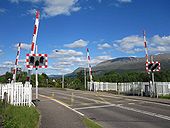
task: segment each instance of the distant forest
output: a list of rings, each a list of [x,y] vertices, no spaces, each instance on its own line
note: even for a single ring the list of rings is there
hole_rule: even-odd
[[[114,71],[112,71],[107,73],[99,75],[94,75],[93,77],[93,81],[100,82],[139,82],[148,82],[150,79],[150,75],[145,72],[128,72],[118,73]],[[84,88],[84,73],[83,71],[79,71],[76,76],[72,77],[65,77],[64,82],[64,84],[66,88],[79,89],[83,90]],[[46,74],[43,73],[38,75],[39,83],[39,87],[56,87],[60,88],[62,85],[62,78],[51,78],[46,75]],[[160,82],[170,82],[170,70],[166,70],[168,71],[155,72],[155,81]],[[8,81],[12,79],[12,73],[6,72],[6,74],[1,76],[0,77],[0,83],[7,83],[11,81]],[[22,72],[19,74],[17,74],[17,82],[23,82],[23,84],[26,80],[26,76],[27,74],[26,72]],[[31,83],[34,87],[35,85],[35,74],[31,75]],[[87,81],[89,81],[89,77],[87,72]]]

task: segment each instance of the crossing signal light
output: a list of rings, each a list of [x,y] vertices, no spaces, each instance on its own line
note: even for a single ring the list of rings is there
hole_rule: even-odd
[[[29,68],[47,68],[48,65],[47,54],[27,54],[26,59],[26,67]]]
[[[148,66],[149,71],[153,65],[153,63],[150,63]]]
[[[160,71],[160,62],[156,62],[158,61],[154,62],[146,62],[146,70],[147,72],[151,72]]]
[[[39,66],[39,62],[40,61],[36,60],[35,65],[36,67]]]
[[[45,61],[45,59],[42,55],[39,60],[40,60],[40,64],[43,65]]]
[[[30,61],[30,65],[34,65],[34,60],[35,60],[34,56],[31,56],[30,59],[29,63]]]
[[[158,68],[159,64],[157,63],[153,65],[151,69],[152,71]]]

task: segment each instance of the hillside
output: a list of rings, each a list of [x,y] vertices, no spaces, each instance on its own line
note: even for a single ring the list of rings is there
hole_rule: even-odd
[[[105,61],[100,63],[93,67],[92,68],[92,69],[95,74],[99,74],[108,72],[113,71],[113,70],[117,72],[132,71],[136,71],[145,72],[145,63],[146,59],[143,57],[144,58],[130,57],[120,57],[122,58],[118,58]],[[161,64],[161,70],[165,70],[170,69],[170,54],[160,54],[158,55],[154,55],[154,61],[159,61]],[[75,74],[83,69],[84,68],[79,68],[75,70],[72,74]]]

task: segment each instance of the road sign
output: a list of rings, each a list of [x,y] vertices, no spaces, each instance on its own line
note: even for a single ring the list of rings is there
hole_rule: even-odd
[[[160,70],[160,62],[156,61],[157,62],[150,61],[152,62],[146,62],[146,71],[149,72],[157,72],[155,71],[159,72]]]
[[[29,68],[47,68],[48,66],[48,61],[47,54],[27,54],[26,57],[26,67]]]

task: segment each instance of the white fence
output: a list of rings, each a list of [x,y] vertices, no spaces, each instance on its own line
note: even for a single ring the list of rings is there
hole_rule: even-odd
[[[1,99],[4,99],[5,98],[5,94],[6,94],[7,102],[14,105],[19,106],[31,106],[32,98],[32,85],[29,83],[25,83],[25,85],[24,85],[20,82],[18,82],[16,83],[0,84],[0,93]]]
[[[170,94],[170,82],[155,82],[155,84],[153,87],[151,83],[147,82],[137,82],[121,83],[116,83],[100,82],[88,82],[88,90],[101,91],[108,91],[110,90],[115,91],[121,93],[137,95],[149,95],[155,91],[155,88],[158,94],[159,95],[163,95]]]

